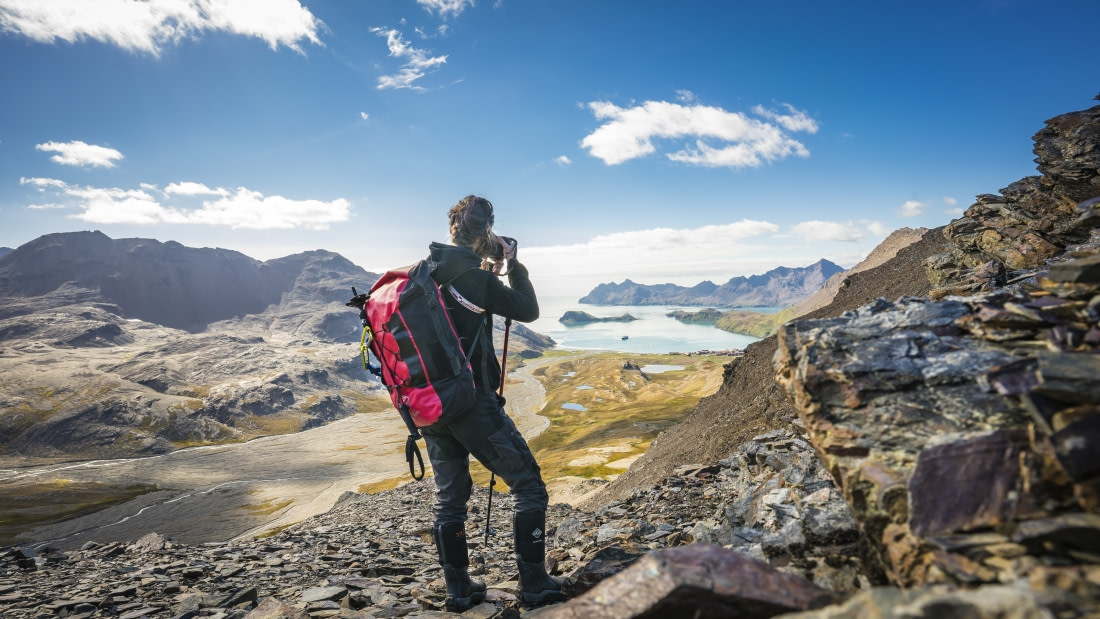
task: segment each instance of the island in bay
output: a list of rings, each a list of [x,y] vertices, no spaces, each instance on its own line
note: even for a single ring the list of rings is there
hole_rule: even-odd
[[[608,317],[598,317],[582,311],[575,311],[571,310],[565,312],[558,321],[567,325],[575,325],[599,322],[630,322],[639,319],[627,313],[618,316]]]

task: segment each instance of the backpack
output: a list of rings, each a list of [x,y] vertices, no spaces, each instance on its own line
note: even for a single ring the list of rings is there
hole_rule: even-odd
[[[424,474],[423,460],[416,442],[422,436],[418,429],[449,420],[469,409],[475,403],[476,391],[472,368],[443,300],[442,291],[465,270],[453,276],[440,285],[430,276],[434,265],[426,259],[408,266],[388,271],[363,295],[352,288],[353,297],[346,305],[359,308],[364,328],[360,348],[364,368],[379,377],[388,389],[392,403],[401,415],[410,433],[406,443],[406,459],[415,480],[422,479]],[[484,328],[479,328],[469,350],[474,350]],[[368,349],[380,363],[376,366],[368,363]],[[420,475],[413,468],[413,456],[419,461]]]

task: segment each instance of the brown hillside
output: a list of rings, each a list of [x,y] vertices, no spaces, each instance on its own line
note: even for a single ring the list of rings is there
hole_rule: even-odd
[[[649,487],[670,475],[677,466],[695,463],[711,463],[729,456],[736,446],[763,432],[788,426],[796,417],[795,410],[776,381],[772,360],[777,347],[776,336],[771,336],[747,347],[744,356],[727,364],[723,384],[715,394],[703,399],[685,421],[661,433],[644,456],[627,471],[600,491],[583,501],[581,508],[594,509],[630,495],[637,488]],[[808,314],[803,318],[818,318],[835,316],[856,308],[878,297],[894,300],[902,296],[925,296],[931,287],[925,273],[924,262],[929,257],[944,251],[946,243],[942,227],[924,232],[920,240],[900,250],[895,257],[877,267],[850,275],[830,304]]]

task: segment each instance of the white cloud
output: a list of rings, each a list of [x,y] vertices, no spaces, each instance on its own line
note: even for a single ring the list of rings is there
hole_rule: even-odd
[[[791,232],[795,235],[811,241],[832,241],[855,242],[863,240],[866,235],[863,228],[853,222],[843,223],[814,220],[800,223],[791,227]]]
[[[951,208],[945,210],[944,213],[950,216],[960,217],[964,215],[965,210],[962,208]]]
[[[230,194],[227,190],[219,188],[214,190],[204,184],[195,182],[175,182],[168,185],[164,190],[165,195],[172,195],[172,194],[189,196],[202,195],[220,195],[224,196]]]
[[[50,187],[58,189],[63,189],[69,186],[62,180],[37,177],[33,177],[29,178],[25,177],[20,177],[20,185],[31,185],[39,188],[39,191],[44,191],[45,189]]]
[[[810,155],[804,145],[788,136],[785,131],[817,132],[817,125],[803,113],[787,105],[791,114],[783,115],[757,107],[755,111],[776,123],[774,124],[751,118],[743,114],[705,105],[687,105],[658,101],[648,101],[630,108],[621,108],[609,102],[599,101],[587,104],[595,117],[606,122],[582,140],[581,146],[610,166],[657,152],[653,139],[695,138],[694,144],[665,155],[669,160],[702,166],[740,168],[757,166],[793,155],[805,157]]]
[[[789,131],[805,131],[812,134],[817,132],[818,127],[815,121],[808,116],[805,112],[798,110],[789,104],[783,103],[783,107],[787,109],[788,114],[781,114],[758,105],[753,108],[753,112],[758,115],[768,119],[773,120]]]
[[[143,190],[126,190],[118,188],[95,188],[91,187],[79,188],[72,187],[67,190],[66,194],[79,199],[82,212],[71,217],[89,222],[111,224],[153,224],[162,222],[181,223],[182,219],[177,211],[163,207],[151,194]]]
[[[70,43],[88,39],[114,45],[126,50],[158,55],[165,45],[196,37],[205,31],[220,31],[263,39],[273,50],[282,45],[302,53],[299,42],[305,40],[321,45],[317,32],[324,24],[297,0],[153,0],[149,1],[119,0],[0,0],[0,30],[21,34],[40,43],[53,43],[58,40]]]
[[[953,197],[947,196],[946,196],[942,198],[944,204],[946,205],[953,206],[957,204],[957,199]]]
[[[927,204],[914,200],[907,200],[898,210],[898,214],[900,217],[907,218],[917,217],[923,214],[927,208]]]
[[[696,101],[697,99],[696,95],[692,91],[683,89],[676,91],[677,99],[683,103],[690,103]]]
[[[232,191],[221,188],[212,189],[200,183],[190,182],[171,183],[163,193],[168,197],[175,195],[190,197],[202,195],[221,196],[214,200],[204,200],[199,208],[185,208],[163,203],[155,197],[147,184],[140,189],[76,187],[55,179],[37,178],[21,178],[21,184],[35,186],[44,192],[48,187],[63,196],[76,199],[76,207],[80,210],[72,218],[94,223],[115,224],[200,224],[251,229],[328,229],[331,224],[346,221],[350,218],[350,203],[342,198],[329,201],[292,199],[280,196],[268,196],[242,187]]]
[[[571,165],[572,161],[568,156],[563,155],[554,159],[555,163],[560,165],[565,166]]]
[[[59,209],[66,208],[64,204],[49,203],[44,204],[30,204],[25,207],[32,210],[36,210]]]
[[[360,112],[360,115],[361,119],[365,121],[369,119],[369,114],[365,112]]]
[[[378,89],[393,89],[408,88],[416,90],[424,90],[413,83],[446,62],[448,56],[430,56],[428,51],[415,48],[406,42],[400,32],[394,29],[372,28],[371,32],[386,38],[390,57],[405,59],[405,63],[396,74],[383,76],[378,79]]]
[[[874,236],[885,238],[892,230],[881,222],[873,221],[864,221],[863,223]]]
[[[425,8],[430,12],[434,12],[440,16],[445,18],[449,16],[456,17],[467,7],[473,7],[475,3],[474,0],[417,0],[418,4]]]
[[[115,167],[115,160],[124,158],[122,153],[116,149],[90,144],[78,140],[64,143],[58,142],[48,142],[35,145],[36,150],[41,151],[59,153],[50,157],[51,161],[64,165],[85,166]]]
[[[266,197],[261,193],[238,187],[236,193],[212,202],[204,202],[202,209],[188,212],[188,222],[251,229],[284,229],[305,228],[317,230],[328,229],[330,224],[349,220],[350,214],[350,204],[343,198],[327,202],[316,200],[295,200],[279,196]]]

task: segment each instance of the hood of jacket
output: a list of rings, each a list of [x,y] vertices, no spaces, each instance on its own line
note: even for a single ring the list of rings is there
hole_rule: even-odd
[[[434,242],[429,245],[430,253],[430,260],[433,264],[433,272],[438,272],[440,276],[437,281],[443,280],[468,270],[481,267],[482,259],[470,249],[442,243]]]

